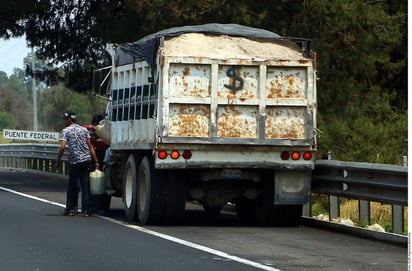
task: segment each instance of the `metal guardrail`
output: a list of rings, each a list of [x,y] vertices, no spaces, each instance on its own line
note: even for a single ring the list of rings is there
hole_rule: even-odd
[[[316,162],[316,165],[312,175],[312,193],[327,195],[329,198],[329,215],[330,219],[339,217],[340,203],[339,197],[359,200],[359,218],[361,226],[370,224],[370,202],[378,202],[392,204],[392,229],[393,233],[401,234],[405,232],[404,207],[408,205],[408,173],[407,167],[391,165],[353,162],[346,162],[331,160],[321,160]],[[27,168],[51,172],[55,172],[55,162],[59,145],[53,144],[29,144],[0,144],[0,167],[6,167]],[[62,157],[63,165],[58,173],[67,174],[68,162],[67,152]],[[304,208],[304,215],[311,217],[311,208]]]
[[[321,160],[316,162],[316,167],[312,175],[312,191],[316,193],[353,198],[392,204],[404,205],[408,205],[408,199],[407,167],[393,165],[352,162],[346,162],[330,160]]]
[[[0,167],[26,168],[61,174],[68,174],[68,155],[65,151],[61,159],[62,165],[57,172],[55,170],[55,163],[59,146],[60,145],[54,144],[23,143],[22,143],[15,143],[11,144],[0,144]]]
[[[331,220],[340,216],[340,197],[359,200],[358,208],[360,225],[369,225],[371,220],[371,210],[370,206],[371,202],[375,202],[392,205],[392,233],[403,234],[405,231],[404,207],[408,205],[408,168],[404,166],[355,162],[345,162],[333,160],[321,160],[316,162],[315,169],[312,174],[312,183],[311,192],[319,194],[328,195],[329,199],[329,216]],[[310,213],[305,215],[310,216]]]

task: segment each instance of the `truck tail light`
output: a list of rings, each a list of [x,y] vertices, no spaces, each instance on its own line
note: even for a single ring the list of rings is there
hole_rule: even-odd
[[[287,151],[283,151],[280,156],[281,156],[281,159],[284,160],[288,160],[289,158],[289,153]]]
[[[192,156],[192,154],[190,150],[185,150],[183,153],[183,158],[186,159],[190,159]]]
[[[300,153],[298,152],[292,152],[291,157],[293,160],[299,160],[300,158]]]
[[[163,160],[167,158],[167,152],[162,150],[163,151],[159,151],[158,154],[158,158]]]
[[[303,155],[303,159],[306,160],[311,160],[312,156],[312,153],[310,152],[305,152]]]
[[[180,153],[178,151],[174,150],[170,153],[171,158],[175,160],[179,158],[180,157]]]
[[[174,150],[170,152],[170,158],[174,159],[172,160],[176,160],[178,159],[182,156],[185,160],[191,159],[192,155],[192,152],[189,150],[184,150],[182,154],[177,150]],[[169,154],[166,150],[160,150],[157,154],[158,158],[162,160],[168,159],[167,158]]]

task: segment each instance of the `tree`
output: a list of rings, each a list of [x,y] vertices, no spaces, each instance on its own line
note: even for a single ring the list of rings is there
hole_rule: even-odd
[[[65,81],[66,85],[82,92],[90,90],[92,71],[103,57],[103,49],[104,43],[100,37],[96,34],[96,21],[98,12],[106,8],[115,7],[122,2],[97,0],[85,1],[58,1],[38,0],[45,8],[38,10],[27,18],[26,24],[26,35],[30,46],[36,46],[36,53],[39,58],[45,58],[53,60],[55,64],[59,63],[65,63],[64,67],[67,77]]]
[[[7,39],[11,37],[16,37],[24,35],[26,31],[25,25],[25,21],[29,15],[34,13],[42,6],[39,5],[37,0],[15,0],[13,1],[0,1],[0,37]]]
[[[406,65],[406,51],[401,50],[406,47],[405,41],[406,9],[401,9],[402,5],[396,6],[400,9],[393,9],[390,2],[353,0],[355,1],[303,1],[299,14],[294,17],[296,21],[292,25],[301,27],[293,31],[303,31],[311,34],[316,42],[318,51],[318,75],[320,79],[318,83],[319,110],[320,114],[319,128],[324,131],[319,141],[319,147],[321,154],[330,150],[334,152],[336,159],[358,161],[375,161],[378,153],[381,161],[398,163],[403,155],[406,155],[405,141],[407,136],[406,109],[406,103],[399,99],[399,95],[405,97],[406,80],[400,80],[405,73]],[[394,160],[393,152],[387,149],[389,142],[392,149],[396,149],[398,157]],[[397,3],[403,3],[406,1],[393,1]]]
[[[62,128],[62,113],[68,110],[76,112],[78,122],[81,124],[89,124],[93,115],[99,113],[103,113],[105,109],[106,101],[100,98],[90,94],[79,93],[69,89],[62,84],[58,84],[49,88],[49,89],[40,91],[38,101],[39,99],[39,121],[41,124],[43,130],[52,131],[60,131]]]
[[[28,127],[32,127],[32,105],[29,99],[29,94],[22,83],[20,78],[16,75],[12,75],[8,78],[5,72],[0,72],[0,112],[9,114],[14,117],[12,119],[13,127],[8,128],[23,129],[27,129]]]
[[[15,127],[15,120],[11,114],[6,112],[1,112],[0,110],[0,130],[6,129],[10,129]]]

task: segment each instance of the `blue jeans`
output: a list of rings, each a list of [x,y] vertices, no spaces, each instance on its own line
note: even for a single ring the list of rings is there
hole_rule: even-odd
[[[69,174],[69,178],[67,190],[66,201],[66,210],[72,210],[77,208],[78,200],[78,183],[80,183],[82,194],[82,211],[90,212],[91,210],[90,192],[89,179],[89,175],[91,167],[91,162],[81,162],[83,163],[70,164]]]

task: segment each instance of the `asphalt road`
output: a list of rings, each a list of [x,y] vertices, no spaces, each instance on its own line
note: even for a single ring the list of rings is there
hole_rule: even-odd
[[[120,200],[114,199],[109,213],[103,216],[83,217],[61,217],[64,208],[66,178],[60,175],[35,173],[31,171],[0,169],[0,256],[1,270],[9,271],[20,270],[184,270],[279,270],[283,271],[320,270],[360,270],[364,271],[373,270],[408,270],[408,248],[304,226],[293,228],[272,228],[252,227],[240,224],[235,215],[230,212],[225,212],[216,217],[208,217],[195,205],[188,205],[183,224],[178,226],[143,227],[125,222]]]

